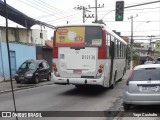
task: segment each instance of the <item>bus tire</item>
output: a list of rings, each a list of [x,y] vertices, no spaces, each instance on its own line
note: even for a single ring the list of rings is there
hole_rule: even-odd
[[[110,89],[114,89],[115,88],[116,80],[117,71],[116,71],[114,76],[114,80],[112,86],[111,84]]]

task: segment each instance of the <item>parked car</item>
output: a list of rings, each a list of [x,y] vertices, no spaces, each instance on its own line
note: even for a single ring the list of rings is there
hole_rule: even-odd
[[[131,72],[128,79],[126,84],[126,88],[123,95],[123,104],[124,110],[129,110],[132,104],[133,105],[154,105],[159,104],[160,106],[160,64],[147,64],[145,65],[140,65],[135,67]]]
[[[21,81],[25,81],[32,82],[36,84],[41,80],[43,79],[47,79],[49,82],[51,79],[51,73],[49,69],[49,65],[48,65],[47,61],[43,60],[28,60],[26,61],[20,66],[15,75],[15,79],[17,83],[21,83]]]

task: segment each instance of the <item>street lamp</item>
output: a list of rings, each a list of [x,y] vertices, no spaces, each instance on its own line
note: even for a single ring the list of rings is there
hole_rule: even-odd
[[[133,31],[133,16],[131,17],[132,21],[131,19],[132,24],[131,22],[132,25],[131,30],[131,56],[130,69],[134,68],[133,67],[133,50],[132,52],[133,48],[133,44],[134,42],[133,38],[133,34],[139,26],[140,26],[145,23],[149,23],[150,21],[143,22],[136,26],[136,27]],[[138,16],[137,14],[136,17]]]
[[[132,52],[133,48],[133,42],[134,44],[133,38],[133,34],[136,29],[142,24],[145,22],[140,23],[134,30],[133,32],[133,18],[134,18],[138,17],[137,13],[135,17],[131,16],[127,19],[131,19],[131,40],[130,44],[131,50],[131,56],[130,65],[130,69],[134,68],[133,67],[133,50]],[[144,23],[149,23],[151,21],[147,21]]]
[[[145,23],[149,23],[151,21],[144,21],[146,22],[142,22],[138,25],[136,27],[133,32],[134,33],[136,29],[140,26]]]

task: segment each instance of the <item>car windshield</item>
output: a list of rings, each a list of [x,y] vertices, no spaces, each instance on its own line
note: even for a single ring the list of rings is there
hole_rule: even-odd
[[[20,67],[20,69],[26,69],[24,68],[29,69],[36,69],[37,65],[35,62],[24,62]]]
[[[160,69],[151,68],[147,68],[145,69],[135,70],[133,73],[132,77],[131,78],[132,81],[136,81],[136,80],[140,81],[149,80],[160,80]]]

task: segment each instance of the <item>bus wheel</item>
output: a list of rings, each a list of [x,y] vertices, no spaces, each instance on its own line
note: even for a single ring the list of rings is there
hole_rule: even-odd
[[[113,84],[110,86],[110,89],[114,89],[116,82],[116,78],[117,72],[115,72]]]

